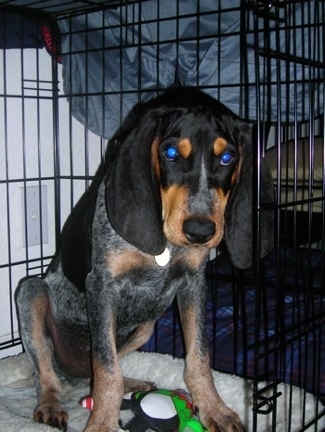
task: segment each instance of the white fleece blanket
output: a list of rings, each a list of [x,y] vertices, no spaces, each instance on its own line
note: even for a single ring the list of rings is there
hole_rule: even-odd
[[[0,431],[13,432],[35,432],[40,431],[54,432],[53,428],[34,423],[32,419],[32,413],[36,403],[35,389],[33,385],[32,369],[24,353],[14,357],[9,357],[0,361]],[[121,365],[125,376],[152,381],[160,388],[176,389],[181,388],[186,389],[183,379],[183,360],[175,359],[168,355],[135,352],[121,360]],[[214,380],[221,396],[230,407],[237,411],[249,430],[252,430],[252,382],[238,377],[213,371]],[[79,405],[80,398],[89,395],[89,388],[84,386],[74,386],[65,382],[63,386],[66,406],[69,413],[69,432],[82,432],[90,412]],[[300,430],[303,415],[310,419],[315,416],[317,405],[316,399],[310,394],[305,395],[304,391],[294,387],[292,394],[292,405],[291,428],[292,432]],[[279,389],[282,393],[278,400],[277,411],[277,431],[282,432],[289,429],[290,389],[288,385],[279,385]],[[267,415],[258,415],[258,432],[267,432],[271,430],[271,414]],[[126,421],[133,415],[128,411],[121,411],[121,421]],[[325,429],[325,417],[319,423],[318,431]],[[310,427],[311,432],[316,430]],[[319,404],[319,409],[323,408]]]

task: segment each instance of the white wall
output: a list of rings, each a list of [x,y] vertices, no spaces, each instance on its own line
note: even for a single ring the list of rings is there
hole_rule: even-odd
[[[0,50],[0,202],[1,206],[0,219],[0,344],[18,336],[18,327],[14,303],[14,291],[20,279],[27,275],[39,274],[46,269],[50,259],[40,261],[40,257],[51,257],[55,251],[54,182],[54,162],[53,147],[54,141],[52,100],[49,99],[52,79],[51,58],[45,50],[26,49],[22,50]],[[85,176],[86,157],[86,142],[88,146],[90,174],[94,173],[99,163],[104,144],[101,139],[85,131],[84,127],[70,117],[68,104],[62,93],[62,79],[60,79],[59,122],[60,175]],[[47,189],[48,240],[46,244],[26,248],[23,241],[24,211],[22,200],[22,188],[32,185],[45,185]],[[61,190],[61,219],[63,224],[71,209],[71,193],[75,204],[85,188],[85,181],[81,180],[77,181],[63,180]],[[0,350],[0,358],[21,351],[21,346]],[[25,261],[35,260],[26,267]],[[72,157],[69,156],[72,148]]]

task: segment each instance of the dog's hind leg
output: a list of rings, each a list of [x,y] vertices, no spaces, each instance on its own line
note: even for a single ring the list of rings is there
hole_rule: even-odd
[[[128,354],[136,350],[148,341],[153,332],[155,323],[157,321],[150,321],[143,324],[137,328],[134,332],[126,341],[122,346],[118,348],[118,359],[119,359]]]
[[[34,419],[36,422],[43,423],[56,427],[62,430],[67,430],[68,416],[66,410],[61,401],[61,385],[53,367],[53,345],[50,337],[47,331],[47,323],[51,314],[46,282],[43,279],[33,278],[24,280],[19,286],[17,291],[16,298],[20,322],[20,330],[23,343],[27,355],[33,367],[35,376],[35,382],[37,386],[38,400],[38,405],[34,411]]]
[[[148,341],[153,331],[154,327],[156,321],[150,321],[145,323],[138,327],[135,331],[127,340],[118,350],[117,354],[119,359],[132,352],[139,348]],[[155,383],[135,379],[131,378],[123,377],[124,388],[124,392],[150,391],[156,389]]]

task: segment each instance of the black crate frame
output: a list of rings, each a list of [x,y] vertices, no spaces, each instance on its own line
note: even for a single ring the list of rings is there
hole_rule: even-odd
[[[324,274],[324,263],[325,155],[322,156],[323,176],[319,195],[315,198],[313,194],[314,180],[311,173],[315,162],[315,134],[324,137],[324,102],[310,95],[307,118],[302,122],[295,117],[286,121],[281,116],[284,110],[278,106],[278,117],[271,121],[266,113],[271,82],[264,85],[262,72],[276,66],[278,74],[272,84],[277,85],[281,79],[279,73],[283,61],[287,66],[303,64],[311,68],[313,79],[296,82],[292,76],[293,90],[299,85],[306,86],[302,91],[307,94],[311,80],[314,85],[324,84],[324,55],[321,47],[306,59],[295,52],[281,53],[272,46],[270,35],[275,34],[277,45],[281,34],[291,35],[292,29],[299,27],[306,38],[318,38],[325,47],[324,23],[320,27],[303,22],[290,21],[284,29],[280,26],[288,12],[283,2],[241,1],[239,7],[228,12],[239,11],[241,18],[241,82],[234,85],[237,89],[242,102],[239,115],[244,118],[249,118],[248,107],[250,96],[247,92],[248,87],[255,87],[256,109],[255,129],[256,133],[255,174],[256,199],[254,224],[256,256],[253,271],[249,273],[236,270],[230,266],[227,273],[219,270],[218,259],[208,263],[207,278],[213,299],[214,308],[218,306],[217,291],[219,280],[229,280],[233,288],[234,322],[235,329],[241,318],[245,322],[245,291],[252,280],[256,288],[255,303],[255,337],[253,345],[254,413],[254,430],[258,431],[259,417],[269,413],[272,417],[271,430],[275,430],[277,404],[282,402],[277,386],[284,378],[291,384],[283,367],[288,358],[286,349],[293,350],[297,340],[317,335],[314,341],[324,338],[324,277],[322,273],[318,283],[319,307],[317,311],[312,305],[314,297],[312,256],[315,245],[314,231],[316,227],[321,269]],[[27,247],[24,260],[11,260],[11,216],[8,205],[6,212],[8,260],[0,263],[0,269],[8,272],[9,285],[8,289],[10,333],[7,339],[0,342],[0,351],[6,352],[11,348],[22,345],[17,332],[14,300],[15,283],[12,275],[16,266],[25,266],[26,275],[44,275],[51,259],[60,245],[60,231],[69,210],[74,206],[82,190],[87,188],[93,178],[95,171],[89,160],[95,140],[98,162],[104,159],[106,138],[100,137],[96,140],[88,129],[87,119],[83,131],[83,169],[79,172],[73,161],[76,155],[74,148],[74,119],[71,111],[68,123],[68,147],[62,142],[60,108],[60,101],[67,97],[71,104],[74,98],[95,95],[86,91],[79,94],[63,92],[58,72],[57,55],[70,56],[69,50],[61,53],[52,51],[51,66],[52,81],[44,86],[42,79],[36,79],[32,95],[28,94],[30,83],[26,79],[19,97],[24,108],[24,100],[29,98],[37,101],[39,113],[42,105],[40,101],[47,99],[51,102],[53,158],[53,176],[43,175],[40,163],[37,176],[29,176],[24,153],[26,146],[23,135],[22,143],[23,175],[11,177],[8,167],[11,162],[9,152],[9,143],[5,127],[5,176],[0,178],[0,185],[4,185],[8,204],[11,185],[21,183],[26,195],[26,188],[31,184],[42,185],[45,180],[53,184],[53,196],[55,243],[52,254],[44,251],[42,242],[36,255],[31,255]],[[260,157],[265,154],[270,142],[270,127],[274,134],[273,143],[277,149],[278,161],[275,185],[276,205],[272,208],[276,219],[275,254],[276,286],[285,288],[277,293],[275,299],[274,336],[267,341],[266,346],[260,344],[260,332],[270,331],[267,315],[269,282],[265,280],[265,263],[259,260],[259,223],[262,211],[271,210],[260,205]],[[88,30],[73,30],[73,19],[78,16],[84,17],[85,23],[92,12],[110,10],[111,6],[133,8],[134,17],[139,16],[143,2],[102,2],[96,7],[68,5],[43,8],[42,1],[24,2],[28,9],[18,10],[25,16],[47,21],[54,46],[60,47],[58,26],[64,21],[69,23],[67,32],[61,31],[62,37],[83,32]],[[292,184],[286,185],[293,190],[293,198],[283,200],[282,193],[281,162],[285,157],[280,143],[293,139],[296,164],[299,140],[306,135],[306,130],[310,137],[307,149],[309,156],[309,182],[311,186],[306,197],[300,199],[297,192],[300,188],[296,174]],[[285,294],[290,293],[296,303],[300,302],[299,268],[301,263],[304,272],[306,293],[304,307],[311,310],[313,314],[310,321],[297,322],[292,318],[292,327],[288,330],[284,317]],[[314,358],[311,366],[306,353],[302,352],[301,383],[303,388],[307,368],[312,367],[315,385],[312,393],[319,395],[319,389],[321,352],[315,341],[312,347]],[[140,84],[135,91],[124,89],[104,92],[109,97],[119,93],[123,105],[123,97],[133,92],[139,102],[143,95],[160,93],[163,89],[158,84],[147,89],[141,79],[141,67],[137,72]],[[255,81],[250,83],[244,59],[250,42],[254,40]],[[141,18],[134,21],[122,21],[114,28],[122,34],[130,25],[141,34],[143,24],[154,24]],[[238,338],[245,337],[245,332],[240,336],[235,330],[233,350],[234,357],[233,374],[246,375],[237,368]],[[325,415],[324,409],[320,408],[310,422],[302,421],[301,432],[312,426],[317,431],[317,418]],[[177,311],[173,308],[173,345],[170,352],[176,354],[176,335],[178,331]],[[200,85],[199,78],[196,84],[204,90],[214,90],[216,97],[220,97],[220,90],[227,85]],[[138,40],[130,38],[125,41],[127,47],[136,46],[139,50],[139,59],[144,45]],[[17,12],[15,1],[3,1],[0,5],[7,12]],[[302,240],[299,209],[303,204],[308,209],[302,223],[306,233]],[[270,383],[267,387],[260,385],[260,367],[269,372],[266,377]],[[68,171],[62,169],[64,151],[68,151],[70,163]],[[283,252],[293,247],[293,262],[283,258]],[[287,1],[289,10],[307,2]],[[157,327],[154,346],[160,352],[159,331]],[[198,1],[197,24],[207,15],[200,10]],[[165,42],[157,37],[157,57]],[[3,91],[0,96],[5,102],[14,96]],[[325,6],[316,1],[318,13],[325,13]],[[293,272],[291,285],[287,283],[286,272]],[[313,213],[315,204],[321,207],[320,216]],[[157,16],[158,27],[168,20]],[[282,88],[279,84],[276,99],[280,100]],[[214,339],[211,345],[212,352],[217,351]],[[91,50],[85,47],[86,62]],[[4,122],[7,128],[9,119],[5,113]],[[219,38],[225,36],[217,31],[214,37]],[[62,210],[62,201],[67,199],[66,208]],[[218,367],[213,354],[212,367]],[[220,24],[222,14],[215,11]],[[38,156],[42,157],[42,149],[39,145]],[[181,2],[176,1],[178,14]],[[293,316],[297,313],[294,304],[292,310]],[[180,85],[179,80],[175,79],[174,86]],[[24,56],[21,46],[21,65]],[[67,187],[71,193],[65,198]],[[42,209],[42,195],[38,198]],[[194,42],[198,45],[200,38],[196,38]],[[86,117],[90,108],[86,105]],[[178,46],[177,37],[173,42]],[[39,114],[37,125],[41,122]]]

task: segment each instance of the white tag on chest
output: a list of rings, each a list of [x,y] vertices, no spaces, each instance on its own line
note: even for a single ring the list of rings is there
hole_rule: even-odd
[[[170,259],[170,252],[168,248],[165,248],[165,249],[161,254],[154,257],[155,260],[158,265],[162,267],[166,266],[169,263]]]

